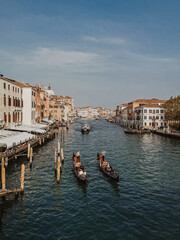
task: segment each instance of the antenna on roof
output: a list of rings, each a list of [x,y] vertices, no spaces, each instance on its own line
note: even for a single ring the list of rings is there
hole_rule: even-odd
[[[4,76],[0,71],[0,77],[3,77]]]

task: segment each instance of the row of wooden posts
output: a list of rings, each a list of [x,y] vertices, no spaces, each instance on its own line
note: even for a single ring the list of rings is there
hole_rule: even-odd
[[[20,192],[22,193],[24,190],[24,180],[25,166],[23,163],[21,166],[21,186],[20,188],[16,188],[12,190],[7,190],[6,187],[6,173],[5,168],[7,168],[8,164],[8,160],[7,156],[4,160],[4,157],[2,157],[1,164],[1,173],[2,189],[0,189],[0,197],[4,197],[9,194],[12,193],[18,194]],[[57,151],[55,148],[54,159],[54,165],[55,173],[57,176],[57,183],[59,183],[60,182],[60,178],[62,165],[64,162],[64,157],[63,148],[60,148],[60,141],[58,141],[58,147]],[[33,149],[30,145],[30,142],[28,145],[28,150],[26,154],[16,155],[15,158],[17,159],[18,156],[27,156],[28,160],[29,158],[30,166],[31,169],[32,165],[33,153]],[[57,157],[58,155],[58,161],[56,161]],[[61,161],[62,159],[62,163]]]
[[[60,141],[58,141],[58,149],[57,153],[56,153],[56,149],[55,148],[54,159],[54,164],[55,174],[57,174],[57,183],[61,182],[60,181],[60,177],[62,164],[64,162],[64,157],[63,148],[60,148]],[[58,161],[56,161],[57,157],[57,154],[58,152]],[[61,159],[60,157],[61,155]],[[62,159],[62,163],[61,162]]]
[[[17,194],[21,192],[22,194],[24,191],[24,178],[25,170],[25,166],[23,163],[21,166],[21,186],[20,188],[16,188],[11,190],[6,189],[6,172],[3,161],[1,163],[1,175],[2,189],[0,191],[0,197],[4,197],[9,194],[13,194],[11,193]]]

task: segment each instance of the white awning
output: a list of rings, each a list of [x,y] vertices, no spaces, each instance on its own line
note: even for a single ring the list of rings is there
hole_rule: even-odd
[[[46,132],[47,131],[42,129],[31,125],[31,126],[22,125],[20,126],[13,126],[9,128],[11,130],[25,132],[27,132],[32,133],[30,132],[42,134]]]
[[[32,139],[35,138],[35,135],[25,132],[15,132],[6,130],[2,130],[1,132],[0,130],[0,143],[8,145],[7,146],[7,148],[10,148],[14,146],[12,145],[19,145],[19,144]]]

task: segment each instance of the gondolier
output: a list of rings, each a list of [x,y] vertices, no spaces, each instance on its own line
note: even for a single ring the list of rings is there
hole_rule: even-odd
[[[76,154],[77,159],[79,160],[80,158],[80,149]]]
[[[103,160],[103,162],[105,157],[106,151],[104,151],[104,148],[101,153]]]

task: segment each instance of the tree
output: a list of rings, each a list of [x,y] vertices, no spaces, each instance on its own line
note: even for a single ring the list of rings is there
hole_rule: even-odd
[[[180,95],[177,95],[179,96],[173,98],[172,96],[168,101],[165,102],[164,106],[166,110],[165,116],[166,120],[171,121],[169,125],[174,128],[178,130],[180,130]]]
[[[170,120],[171,121],[176,120],[180,120],[180,95],[177,95],[179,96],[173,98],[172,96],[168,101],[165,102],[164,106],[166,110],[166,112],[165,116],[166,120]]]

